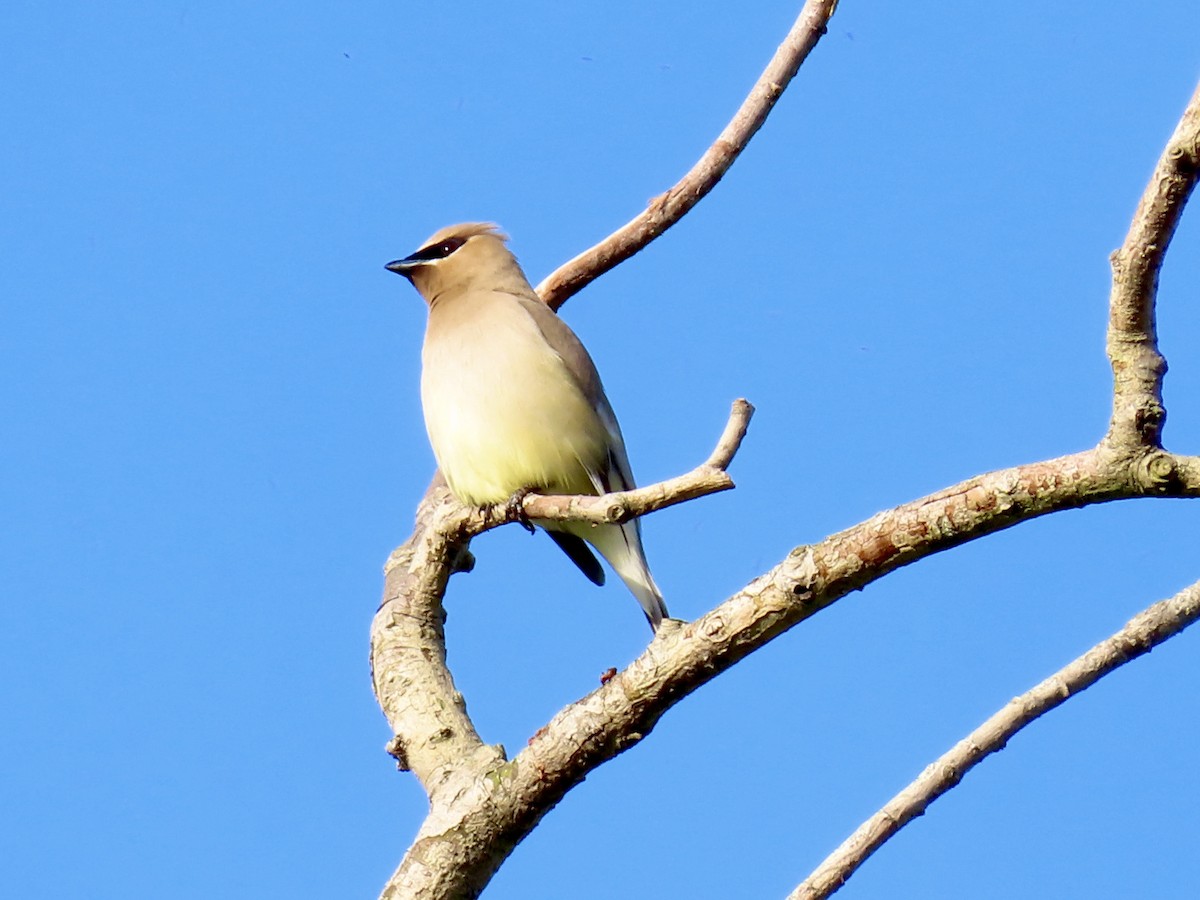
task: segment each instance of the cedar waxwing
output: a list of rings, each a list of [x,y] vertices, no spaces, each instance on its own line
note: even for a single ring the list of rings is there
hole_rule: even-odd
[[[427,431],[438,464],[453,494],[466,505],[499,504],[526,490],[559,495],[596,495],[635,487],[620,429],[591,358],[572,330],[537,297],[497,227],[487,222],[453,225],[436,232],[414,253],[385,267],[409,280],[428,303],[429,313],[422,355],[421,397]],[[668,613],[644,557],[638,519],[617,526],[535,520],[593,583],[603,585],[605,573],[584,540],[604,556],[638,600],[654,630]]]

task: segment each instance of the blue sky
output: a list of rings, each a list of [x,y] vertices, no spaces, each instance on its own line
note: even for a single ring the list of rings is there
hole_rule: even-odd
[[[0,278],[0,506],[9,525],[0,544],[1,894],[25,898],[372,897],[423,817],[424,795],[382,752],[389,733],[370,693],[366,640],[387,553],[404,538],[433,468],[416,391],[424,307],[408,285],[382,268],[443,224],[472,218],[500,221],[533,281],[631,217],[686,170],[726,121],[792,23],[798,4],[493,4],[11,3],[0,9],[0,176],[4,262]],[[573,299],[562,312],[596,357],[643,483],[680,473],[706,457],[736,396],[759,408],[733,471],[739,490],[653,515],[645,524],[647,552],[674,615],[694,618],[799,545],[975,473],[1085,448],[1102,435],[1110,399],[1103,345],[1109,267],[1152,166],[1200,74],[1194,0],[1161,0],[1131,16],[1127,5],[844,2],[827,35],[754,143],[712,195],[662,240]],[[547,817],[493,881],[489,898],[782,897],[865,817],[983,718],[1158,600],[1200,578],[1197,504],[1143,501],[1083,510],[1022,526],[905,569],[804,624],[674,709],[643,744],[596,773]],[[1195,896],[1199,637],[1185,633],[1021,734],[865,865],[844,897]],[[555,711],[640,652],[649,635],[635,603],[617,583],[593,589],[546,540],[509,527],[476,541],[477,571],[453,580],[448,601],[450,662],[485,739],[516,749]],[[1186,215],[1163,272],[1160,311],[1171,450],[1200,453],[1200,209]]]

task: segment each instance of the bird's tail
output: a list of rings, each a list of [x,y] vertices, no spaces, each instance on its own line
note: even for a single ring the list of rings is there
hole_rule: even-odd
[[[582,526],[582,530],[576,533],[594,546],[606,559],[639,602],[653,630],[657,630],[663,619],[669,616],[662,595],[651,574],[643,549],[637,520],[622,525]]]

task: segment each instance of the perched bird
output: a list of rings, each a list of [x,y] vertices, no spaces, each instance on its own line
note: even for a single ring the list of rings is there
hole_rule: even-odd
[[[576,335],[535,293],[498,228],[489,222],[453,225],[434,233],[413,255],[387,264],[386,269],[406,277],[428,303],[429,313],[422,355],[421,397],[427,431],[438,464],[453,494],[469,506],[502,503],[526,491],[565,495],[596,495],[635,487],[621,432],[594,364]],[[588,543],[608,561],[640,603],[654,630],[668,614],[644,555],[637,519],[617,526],[535,520],[593,583],[603,585],[605,574]]]

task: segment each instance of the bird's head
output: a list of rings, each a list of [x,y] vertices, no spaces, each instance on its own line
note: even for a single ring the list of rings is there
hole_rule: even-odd
[[[407,257],[386,264],[388,270],[407,278],[430,304],[445,294],[474,289],[531,292],[530,287],[515,258],[505,245],[508,237],[493,223],[465,223],[444,227],[428,238],[417,251]]]

